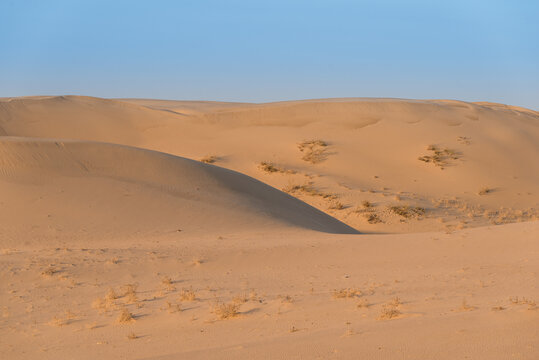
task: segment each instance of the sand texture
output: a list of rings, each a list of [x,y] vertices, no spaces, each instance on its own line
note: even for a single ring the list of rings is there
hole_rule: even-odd
[[[105,99],[77,96],[0,98],[0,359],[21,359],[539,359],[539,112],[508,105],[441,100],[367,99],[326,99],[259,104],[139,99]]]

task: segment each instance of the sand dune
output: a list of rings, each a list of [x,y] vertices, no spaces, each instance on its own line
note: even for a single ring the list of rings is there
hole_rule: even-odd
[[[242,174],[196,161],[151,151],[110,144],[75,141],[36,140],[29,138],[3,137],[0,141],[0,175],[3,204],[2,218],[8,220],[9,227],[3,231],[12,233],[13,243],[19,242],[25,229],[34,229],[26,235],[43,237],[43,228],[54,228],[49,234],[54,238],[68,239],[81,232],[94,239],[120,235],[132,237],[143,232],[163,233],[181,231],[212,234],[240,229],[244,231],[260,231],[277,227],[295,226],[324,232],[353,233],[353,229],[296,199]],[[14,207],[31,209],[30,216],[22,217],[13,211]]]
[[[534,165],[539,155],[539,113],[530,110],[490,103],[478,104],[444,100],[425,101],[390,99],[339,99],[296,101],[265,104],[136,100],[109,100],[84,97],[65,96],[57,97],[6,99],[0,102],[0,126],[7,135],[100,141],[146,148],[193,159],[199,159],[213,155],[217,165],[243,173],[279,189],[287,189],[293,195],[357,229],[365,232],[408,232],[442,230],[530,220],[538,218],[539,197],[535,187],[539,181],[539,169]],[[313,150],[321,153],[315,163],[302,160],[306,154],[298,149],[298,145],[306,140],[320,140],[328,145]],[[425,216],[405,218],[390,209],[406,206],[425,209]],[[272,171],[262,171],[260,164],[265,162],[273,166]],[[362,205],[365,200],[374,205],[366,210]],[[484,196],[477,195],[483,190],[487,191]]]
[[[326,99],[259,104],[133,99],[113,100],[76,96],[0,98],[0,357],[8,359],[254,359],[358,359],[537,359],[539,330],[539,222],[539,112],[507,105],[440,100],[362,99]]]

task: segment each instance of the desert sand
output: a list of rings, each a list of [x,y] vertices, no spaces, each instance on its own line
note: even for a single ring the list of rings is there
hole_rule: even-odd
[[[539,359],[539,112],[514,106],[445,100],[368,99],[360,98],[307,100],[259,104],[139,99],[106,99],[76,96],[0,98],[0,356],[7,359],[492,359]]]

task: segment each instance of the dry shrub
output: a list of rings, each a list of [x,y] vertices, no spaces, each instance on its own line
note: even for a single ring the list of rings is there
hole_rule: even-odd
[[[330,210],[341,210],[345,208],[345,207],[342,203],[338,201],[333,201],[328,208]]]
[[[41,274],[41,275],[49,277],[54,275],[55,273],[60,272],[53,266],[48,266]]]
[[[367,308],[371,305],[370,304],[366,298],[364,298],[358,301],[360,302],[357,303],[357,307],[360,308]]]
[[[120,323],[127,323],[135,321],[135,319],[132,313],[125,307],[123,307],[120,312],[120,314],[117,320]]]
[[[381,313],[378,319],[381,320],[388,320],[393,319],[398,317],[402,314],[400,310],[394,306],[388,305],[384,305],[382,308]]]
[[[235,317],[239,315],[239,312],[240,304],[234,303],[235,302],[232,302],[228,303],[218,303],[214,306],[213,311],[216,316],[221,320]]]
[[[348,288],[344,288],[346,289],[342,289],[338,290],[336,288],[333,292],[333,298],[336,299],[349,298],[353,298],[361,296],[361,291],[358,289]]]
[[[219,157],[214,155],[208,155],[210,156],[206,156],[199,160],[201,161],[201,162],[209,164],[212,164],[219,160]]]
[[[478,195],[482,196],[485,195],[486,195],[492,192],[494,190],[488,187],[483,187],[478,191]]]
[[[456,151],[448,149],[441,149],[434,145],[428,145],[427,150],[433,153],[430,155],[419,156],[418,160],[428,163],[432,163],[436,166],[440,167],[442,170],[447,166],[454,160],[458,160],[461,156]]]
[[[181,312],[182,310],[180,305],[178,304],[174,304],[168,301],[166,301],[166,303],[165,310],[166,310],[170,313],[172,313]]]
[[[127,303],[134,303],[138,302],[138,298],[136,294],[136,292],[137,286],[133,284],[126,284],[124,288],[124,296],[126,300]]]
[[[381,223],[382,221],[377,214],[373,213],[366,213],[362,215],[367,219],[368,223],[373,224]]]
[[[292,170],[286,170],[276,166],[276,165],[270,162],[262,161],[264,162],[260,162],[258,168],[265,172],[270,173],[277,173],[295,174],[296,172]]]
[[[164,290],[168,291],[172,291],[176,290],[176,287],[175,287],[171,278],[167,276],[166,276],[162,278],[161,283],[162,286]]]
[[[406,205],[402,206],[389,206],[389,211],[404,218],[421,218],[425,213],[426,212],[424,208],[420,207],[413,207]]]
[[[138,337],[134,332],[130,332],[127,336],[128,339],[131,340],[137,339]]]
[[[299,185],[290,184],[281,190],[291,194],[298,193],[302,193],[313,196],[319,196],[325,199],[335,200],[337,197],[335,194],[325,193],[319,191],[314,188],[314,182],[308,182],[307,184]]]
[[[196,299],[196,294],[192,287],[188,289],[182,289],[182,291],[180,293],[180,300],[183,301],[195,301]]]
[[[326,152],[328,144],[324,141],[320,140],[309,140],[299,143],[298,146],[299,150],[303,153],[302,160],[314,164],[319,163],[323,161],[327,158],[327,152]]]

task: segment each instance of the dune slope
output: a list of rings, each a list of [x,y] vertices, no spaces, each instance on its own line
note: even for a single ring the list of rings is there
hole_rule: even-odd
[[[1,215],[6,222],[2,229],[3,235],[21,241],[22,234],[29,238],[42,238],[48,234],[53,238],[67,239],[79,234],[95,238],[139,235],[143,232],[162,233],[178,231],[212,234],[234,230],[247,231],[286,227],[296,227],[334,233],[355,233],[353,229],[300,201],[247,176],[222,168],[162,153],[110,144],[76,141],[39,140],[28,138],[2,137],[0,141],[0,175],[2,200]],[[29,209],[26,217],[13,209]]]

